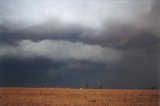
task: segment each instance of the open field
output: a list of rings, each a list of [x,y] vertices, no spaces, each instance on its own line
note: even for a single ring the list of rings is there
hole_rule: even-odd
[[[97,89],[80,89],[60,88],[0,88],[0,106],[160,106],[160,90],[127,90]]]

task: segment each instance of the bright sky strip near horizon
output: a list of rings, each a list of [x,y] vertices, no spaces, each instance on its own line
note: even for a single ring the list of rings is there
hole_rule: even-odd
[[[19,0],[15,1],[11,0],[7,0],[3,1],[0,1],[0,72],[1,77],[0,80],[0,85],[5,86],[24,86],[37,85],[44,86],[42,85],[75,86],[84,86],[86,82],[94,86],[101,84],[106,87],[117,88],[150,88],[154,86],[159,89],[160,83],[159,78],[160,72],[160,31],[159,33],[160,25],[160,17],[159,19],[160,3],[156,0],[114,0],[116,1],[110,0],[59,0],[61,1],[53,0]]]

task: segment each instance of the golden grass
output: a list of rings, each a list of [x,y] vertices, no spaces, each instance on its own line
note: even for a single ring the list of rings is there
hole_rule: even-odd
[[[160,90],[125,90],[107,89],[80,89],[60,88],[0,88],[0,106],[160,106]]]

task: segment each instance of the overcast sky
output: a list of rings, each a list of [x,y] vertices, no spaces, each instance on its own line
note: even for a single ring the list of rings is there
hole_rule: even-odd
[[[0,3],[0,86],[55,86],[84,87],[87,83],[91,86],[96,87],[100,85],[107,88],[151,88],[153,87],[160,88],[160,9],[160,2],[157,0],[15,0],[1,0]]]

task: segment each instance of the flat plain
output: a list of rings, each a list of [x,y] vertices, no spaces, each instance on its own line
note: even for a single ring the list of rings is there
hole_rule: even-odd
[[[160,90],[141,90],[131,89],[133,90],[125,89],[82,89],[62,88],[20,88],[16,87],[8,88],[1,87],[0,90],[0,106],[160,106]]]

